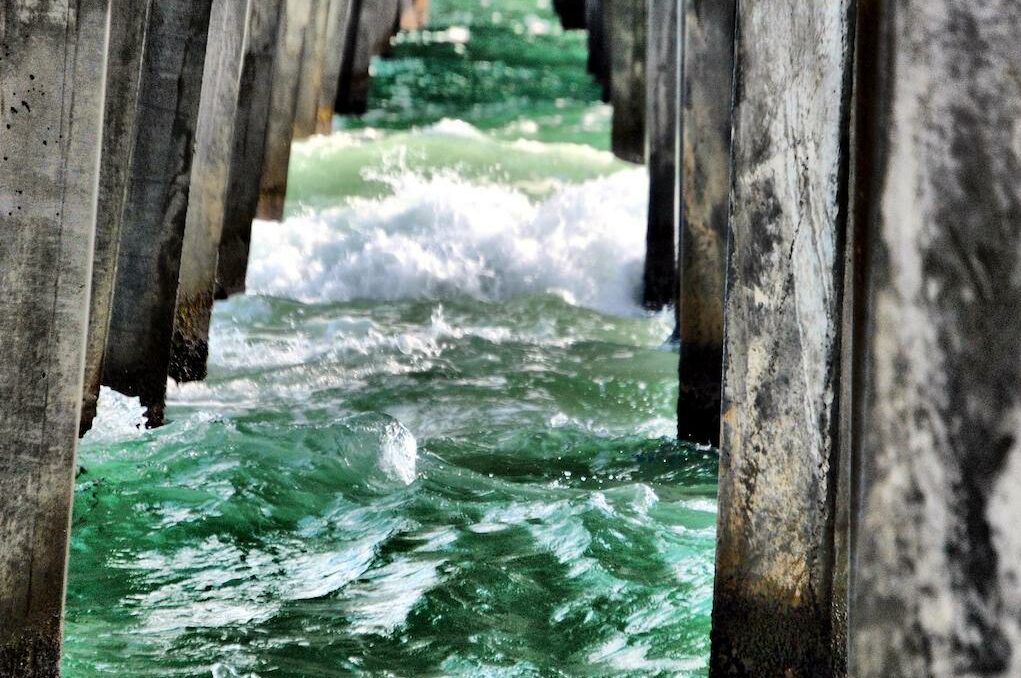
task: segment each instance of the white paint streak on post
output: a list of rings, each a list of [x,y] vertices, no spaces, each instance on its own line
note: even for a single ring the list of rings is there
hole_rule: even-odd
[[[0,0],[0,213],[4,234],[0,247],[0,447],[0,675],[24,678],[50,678],[59,674],[62,618],[76,446],[80,412],[98,185],[108,27],[108,0]]]
[[[207,371],[209,329],[216,279],[218,254],[223,223],[238,114],[239,88],[252,0],[213,0],[208,43],[203,75],[188,207],[177,293],[169,376],[180,382],[203,380]]]

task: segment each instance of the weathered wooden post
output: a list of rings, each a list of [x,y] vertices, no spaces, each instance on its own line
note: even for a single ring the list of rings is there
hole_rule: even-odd
[[[211,0],[153,0],[146,36],[131,171],[129,176],[113,304],[104,367],[103,383],[127,395],[137,396],[146,409],[150,427],[162,424],[182,244],[189,199],[190,178]]]
[[[627,161],[640,164],[645,162],[646,140],[645,132],[646,100],[645,68],[648,21],[648,0],[602,0],[607,47],[609,51],[611,103],[613,107],[612,136],[612,150],[617,157]]]
[[[587,31],[587,43],[588,49],[587,70],[601,87],[601,98],[603,102],[611,101],[610,84],[610,58],[603,0],[585,0],[585,20]]]
[[[334,0],[312,0],[312,7],[300,67],[294,126],[294,139],[306,138],[315,133],[324,68],[327,35],[329,31],[330,6]]]
[[[327,21],[326,45],[320,91],[318,97],[315,132],[319,134],[327,134],[331,133],[340,76],[349,39],[354,39],[352,32],[352,23],[357,21],[356,4],[353,0],[332,0]]]
[[[0,5],[0,150],[0,221],[4,231],[0,259],[0,489],[0,675],[23,678],[51,678],[59,675],[66,564],[82,389],[103,115],[109,0],[69,0],[41,3],[30,0],[1,0]]]
[[[81,423],[81,435],[89,430],[95,417],[100,389],[115,280],[127,181],[134,139],[134,122],[137,111],[138,91],[145,35],[151,0],[111,0],[111,23],[107,67],[106,93],[92,282]]]
[[[209,328],[216,280],[218,254],[229,186],[230,170],[239,115],[238,105],[241,74],[245,51],[251,6],[257,0],[213,0],[210,21],[209,37],[203,74],[187,215],[182,251],[168,375],[180,382],[205,379],[207,369]]]
[[[1017,356],[1021,325],[1021,55],[1021,4],[1007,0],[961,3],[950,0],[875,0],[861,3],[855,142],[855,233],[862,267],[860,325],[856,336],[855,481],[857,501],[851,606],[851,670],[859,678],[923,676],[1013,676],[1021,673],[1021,546],[1017,526],[1021,510],[1021,366]]]
[[[553,6],[560,20],[563,30],[577,30],[586,28],[586,0],[553,0]]]
[[[283,0],[267,0],[253,3],[250,12],[245,54],[240,79],[238,110],[219,250],[214,298],[221,299],[244,291],[252,223],[255,217],[267,141],[270,107],[274,89],[274,59],[280,30]]]
[[[677,311],[680,352],[678,432],[682,440],[719,446],[724,325],[724,305],[731,178],[731,114],[733,99],[735,0],[681,0],[685,3],[681,139],[681,204],[678,267],[679,290]]]
[[[420,30],[428,24],[429,0],[401,0],[399,27],[400,31],[411,31]],[[575,0],[575,3],[583,6],[583,0]]]
[[[369,90],[371,57],[385,53],[399,25],[400,0],[359,0],[358,10],[357,40],[349,45],[351,60],[345,59],[339,80],[336,107],[337,112],[360,115],[366,113]]]
[[[677,157],[679,52],[678,47],[678,0],[662,0],[650,4],[648,12],[648,30],[646,75],[647,85],[647,127],[649,138],[648,160],[650,187],[644,277],[643,302],[646,308],[658,310],[674,303],[677,295],[677,194],[678,190]]]
[[[270,96],[270,105],[257,215],[261,219],[282,220],[285,205],[289,164],[298,95],[299,74],[307,31],[313,8],[311,0],[285,0],[283,13],[280,18],[280,29],[273,66],[273,84]]]
[[[838,533],[836,497],[842,447],[839,436],[841,331],[846,215],[847,148],[853,32],[853,0],[807,4],[789,0],[749,0],[738,3],[733,141],[733,178],[727,299],[717,556],[710,671],[712,676],[832,676],[846,673],[842,605],[833,598]]]

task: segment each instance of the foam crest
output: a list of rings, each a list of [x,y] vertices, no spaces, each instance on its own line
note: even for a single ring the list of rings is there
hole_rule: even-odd
[[[563,189],[551,198],[537,204],[520,191],[506,186],[472,183],[452,170],[426,176],[411,171],[392,168],[383,178],[390,186],[391,194],[379,199],[354,199],[346,206],[290,218],[283,224],[255,222],[248,288],[252,292],[314,302],[379,299],[474,297],[491,301],[529,293],[554,292],[573,303],[606,312],[629,315],[641,312],[637,303],[645,234],[647,178],[644,169],[632,169]]]

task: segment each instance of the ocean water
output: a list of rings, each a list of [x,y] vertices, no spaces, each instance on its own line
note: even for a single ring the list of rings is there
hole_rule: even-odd
[[[370,114],[361,120],[337,120],[335,133],[296,144],[286,222],[255,224],[248,294],[216,305],[211,340],[210,378],[205,383],[170,386],[167,427],[144,432],[138,402],[104,390],[97,425],[81,445],[71,547],[64,672],[74,678],[109,676],[704,676],[712,589],[716,477],[716,452],[674,442],[676,354],[662,345],[672,329],[669,315],[649,316],[636,303],[644,241],[646,174],[608,154],[609,115],[584,71],[584,35],[564,35],[545,0],[434,0],[431,29],[399,38],[392,60],[376,62]]]

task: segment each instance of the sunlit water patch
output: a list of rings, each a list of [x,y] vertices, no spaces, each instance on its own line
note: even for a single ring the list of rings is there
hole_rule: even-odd
[[[502,111],[485,96],[463,121],[439,104],[414,130],[400,101],[383,107],[373,126],[353,125],[296,146],[287,221],[255,224],[248,294],[216,305],[208,381],[170,387],[167,427],[145,432],[138,402],[104,390],[99,419],[81,447],[71,551],[65,674],[77,678],[106,676],[577,675],[705,675],[715,522],[716,453],[675,443],[676,354],[662,347],[673,326],[669,315],[648,316],[636,304],[645,227],[646,174],[580,142],[582,124],[608,134],[604,109],[575,90],[579,100],[528,109],[516,101]],[[432,48],[518,55],[520,68],[580,68],[575,52],[541,54],[557,37],[548,6],[516,0],[499,9],[482,4],[474,15],[437,1],[437,19],[469,32],[406,38],[411,60]],[[375,92],[390,96],[404,80],[401,61]],[[514,78],[507,64],[479,78]]]

